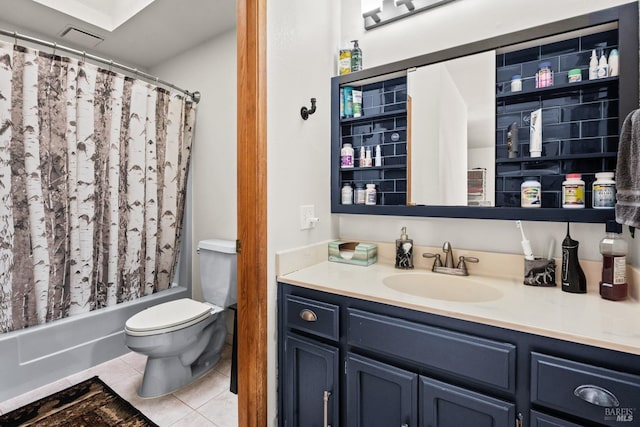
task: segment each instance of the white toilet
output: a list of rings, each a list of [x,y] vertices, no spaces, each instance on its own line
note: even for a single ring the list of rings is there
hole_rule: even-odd
[[[198,248],[202,289],[204,298],[207,302],[200,302],[186,298],[160,304],[146,309],[128,319],[125,325],[125,343],[131,350],[148,356],[142,383],[138,391],[139,396],[147,398],[164,395],[190,383],[210,369],[218,362],[227,332],[225,308],[237,302],[237,286],[235,241],[217,240],[199,241]]]

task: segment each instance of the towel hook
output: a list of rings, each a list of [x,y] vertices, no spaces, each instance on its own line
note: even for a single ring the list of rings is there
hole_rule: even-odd
[[[302,107],[300,111],[301,116],[303,120],[307,120],[311,114],[314,114],[316,110],[316,98],[311,98],[310,100],[311,104],[311,108],[309,109],[305,106]]]

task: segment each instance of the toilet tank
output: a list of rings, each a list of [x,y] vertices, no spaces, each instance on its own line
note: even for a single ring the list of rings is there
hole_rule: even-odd
[[[206,301],[221,307],[225,308],[237,302],[237,270],[236,245],[235,241],[214,239],[209,240],[203,240],[198,243],[198,249],[200,268],[200,273],[203,296]]]

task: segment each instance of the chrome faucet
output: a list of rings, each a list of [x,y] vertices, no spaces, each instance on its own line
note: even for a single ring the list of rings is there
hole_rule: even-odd
[[[454,259],[452,247],[449,241],[445,241],[442,249],[445,255],[444,266],[440,254],[428,253],[423,253],[423,258],[435,258],[433,263],[432,270],[434,272],[446,274],[467,276],[468,272],[466,262],[478,263],[479,259],[475,257],[462,256],[458,257],[458,262],[455,268],[454,265]]]

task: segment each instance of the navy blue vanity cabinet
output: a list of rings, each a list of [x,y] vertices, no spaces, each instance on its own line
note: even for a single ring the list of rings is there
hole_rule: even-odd
[[[278,288],[279,350],[279,427],[337,426],[358,427],[551,427],[640,426],[640,355],[607,349],[434,314],[288,284],[280,283]],[[325,391],[331,392],[327,404],[328,422],[323,420]]]
[[[491,397],[484,394],[478,393],[440,381],[425,377],[420,378],[420,426],[443,427],[457,427],[469,425],[475,427],[513,427],[516,422],[515,404]]]
[[[291,333],[286,336],[285,346],[286,350],[285,367],[286,384],[285,389],[287,406],[284,419],[287,426],[307,426],[312,427],[339,426],[335,400],[339,397],[337,391],[338,381],[339,353],[338,348],[323,344]]]
[[[280,361],[280,374],[284,381],[281,385],[281,395],[282,402],[280,414],[281,425],[305,427],[339,427],[339,420],[339,348],[334,342],[338,340],[339,307],[311,299],[287,295],[284,304],[279,311],[286,322],[286,328],[281,335],[283,346]]]
[[[637,412],[640,408],[640,376],[609,369],[591,364],[581,363],[563,358],[532,352],[531,357],[531,400],[533,404],[568,414],[575,414],[587,420],[610,426],[640,426],[640,417]]]
[[[348,353],[346,359],[346,380],[347,392],[346,399],[347,427],[363,427],[416,426],[418,417],[418,374],[403,369],[352,353]]]

